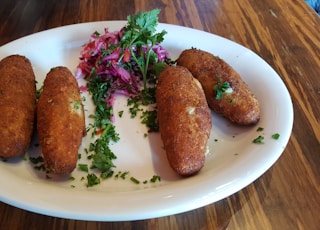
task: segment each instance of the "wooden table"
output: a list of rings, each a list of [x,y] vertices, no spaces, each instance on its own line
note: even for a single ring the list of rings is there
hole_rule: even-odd
[[[264,174],[254,182],[234,195],[210,205],[181,214],[145,220],[122,222],[98,222],[82,221],[50,217],[22,210],[0,202],[0,229],[282,229],[319,229],[320,219],[320,89],[320,17],[302,1],[274,0],[265,1],[249,0],[224,1],[220,0],[161,0],[145,1],[107,0],[83,1],[73,0],[47,1],[25,0],[0,0],[0,46],[21,37],[55,27],[84,22],[104,20],[125,20],[127,15],[156,8],[162,8],[159,21],[204,30],[225,37],[243,45],[254,51],[270,64],[281,77],[291,94],[294,110],[294,120],[293,131],[289,142],[280,159]]]

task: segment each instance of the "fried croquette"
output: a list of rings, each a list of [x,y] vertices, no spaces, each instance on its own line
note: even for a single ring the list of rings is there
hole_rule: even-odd
[[[5,158],[17,157],[26,152],[30,144],[34,127],[34,122],[36,106],[36,93],[35,76],[30,62],[26,57],[19,55],[11,55],[1,60],[0,65],[0,143],[0,157]]]
[[[208,104],[212,110],[228,119],[232,122],[239,125],[255,125],[260,119],[260,106],[258,101],[245,82],[241,78],[239,74],[228,64],[222,59],[208,52],[196,49],[189,49],[183,51],[177,60],[178,65],[188,68],[192,75],[199,80],[204,90]]]
[[[55,67],[50,70],[45,79],[42,91],[38,102],[37,113],[37,125],[38,133],[46,170],[52,173],[59,174],[67,174],[72,172],[76,166],[78,158],[78,150],[82,141],[82,137],[86,134],[84,112],[82,102],[77,82],[70,70],[65,67]]]
[[[159,76],[156,91],[156,96],[158,111],[158,119],[161,136],[169,163],[173,169],[181,176],[190,176],[199,172],[204,165],[205,161],[205,155],[207,148],[207,142],[209,138],[212,125],[211,116],[211,112],[206,101],[204,93],[200,83],[192,75],[186,68],[182,67],[167,66]]]

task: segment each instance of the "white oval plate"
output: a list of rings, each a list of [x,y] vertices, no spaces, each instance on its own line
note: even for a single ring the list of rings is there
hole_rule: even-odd
[[[44,174],[37,171],[29,161],[20,158],[0,163],[0,200],[11,205],[34,212],[58,217],[85,220],[108,221],[119,221],[145,219],[170,215],[192,210],[220,200],[240,190],[258,178],[272,166],[280,156],[288,142],[293,124],[293,110],[290,96],[282,80],[268,64],[253,52],[242,46],[224,38],[198,30],[167,24],[159,24],[158,29],[167,31],[163,45],[169,52],[174,60],[183,49],[194,47],[208,51],[224,59],[239,72],[260,101],[262,110],[262,117],[258,125],[249,128],[237,127],[213,113],[213,126],[209,143],[210,153],[206,160],[205,166],[198,175],[188,178],[180,178],[169,168],[159,134],[149,134],[147,138],[143,136],[147,129],[141,125],[139,119],[130,119],[126,107],[126,98],[117,97],[115,108],[115,115],[120,110],[126,110],[122,118],[116,117],[115,124],[122,140],[111,147],[119,157],[115,162],[117,166],[116,171],[130,171],[126,180],[112,178],[104,181],[100,185],[88,188],[82,178],[87,174],[76,169],[72,174],[74,181],[59,179],[46,179]],[[71,25],[48,30],[19,39],[0,47],[0,58],[16,53],[27,56],[33,64],[39,87],[50,68],[60,65],[68,66],[74,73],[79,60],[81,46],[88,41],[90,35],[95,31],[103,32],[104,27],[108,27],[110,31],[118,30],[127,22],[123,21],[106,21]],[[149,179],[154,175],[159,175],[162,182],[135,185],[128,178],[132,176],[142,181]],[[37,140],[36,135],[28,153],[31,156],[40,153],[40,148],[35,146]],[[84,103],[87,116],[93,108],[89,95],[83,95],[88,99]],[[253,144],[252,140],[262,134],[265,138],[265,144]],[[84,149],[91,141],[87,135],[79,151],[84,154]],[[270,137],[275,133],[279,133],[280,137],[277,141]],[[257,131],[258,126],[265,129],[261,132]],[[80,80],[79,85],[86,84]]]

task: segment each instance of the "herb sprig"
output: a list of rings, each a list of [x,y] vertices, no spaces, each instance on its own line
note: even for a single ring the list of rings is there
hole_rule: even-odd
[[[158,56],[153,50],[154,45],[161,43],[164,39],[164,37],[167,32],[164,30],[156,34],[156,28],[158,24],[158,14],[160,13],[160,9],[155,9],[150,11],[144,12],[139,11],[136,15],[129,15],[127,18],[127,24],[124,28],[124,33],[122,38],[120,42],[120,46],[124,49],[126,49],[129,47],[132,58],[136,63],[142,75],[144,88],[145,90],[147,87],[147,76],[150,69],[158,72],[165,66],[165,62],[158,62]],[[144,54],[139,56],[136,54]]]

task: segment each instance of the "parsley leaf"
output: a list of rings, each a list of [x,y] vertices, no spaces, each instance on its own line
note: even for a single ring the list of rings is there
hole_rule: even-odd
[[[91,187],[95,185],[100,184],[100,179],[93,173],[89,174],[87,176],[87,187]]]
[[[260,135],[252,141],[253,143],[260,144],[264,143],[263,140],[264,142],[264,137]]]
[[[143,78],[144,88],[147,89],[147,75],[149,70],[149,66],[157,63],[157,56],[152,48],[155,44],[160,43],[164,40],[164,37],[167,32],[164,30],[156,34],[156,28],[158,24],[158,14],[160,13],[160,9],[155,9],[150,11],[145,12],[141,12],[141,11],[134,15],[129,15],[127,18],[128,23],[124,28],[124,33],[122,38],[120,42],[120,46],[124,49],[129,47],[132,58],[136,63],[141,73]],[[145,55],[136,56],[137,53]],[[156,65],[156,70],[160,66]]]
[[[80,170],[85,172],[89,172],[88,165],[86,164],[78,164],[78,166]]]
[[[218,82],[215,86],[214,84],[213,90],[215,91],[216,95],[216,100],[221,100],[223,94],[228,92],[229,91],[233,90],[232,89],[229,83],[230,82],[224,81],[226,82],[222,82],[222,80],[220,76],[217,76],[218,80]]]
[[[265,129],[262,127],[258,127],[256,131],[259,132],[263,131]]]
[[[280,138],[280,134],[278,133],[276,133],[272,135],[272,138],[276,140],[278,140]]]

